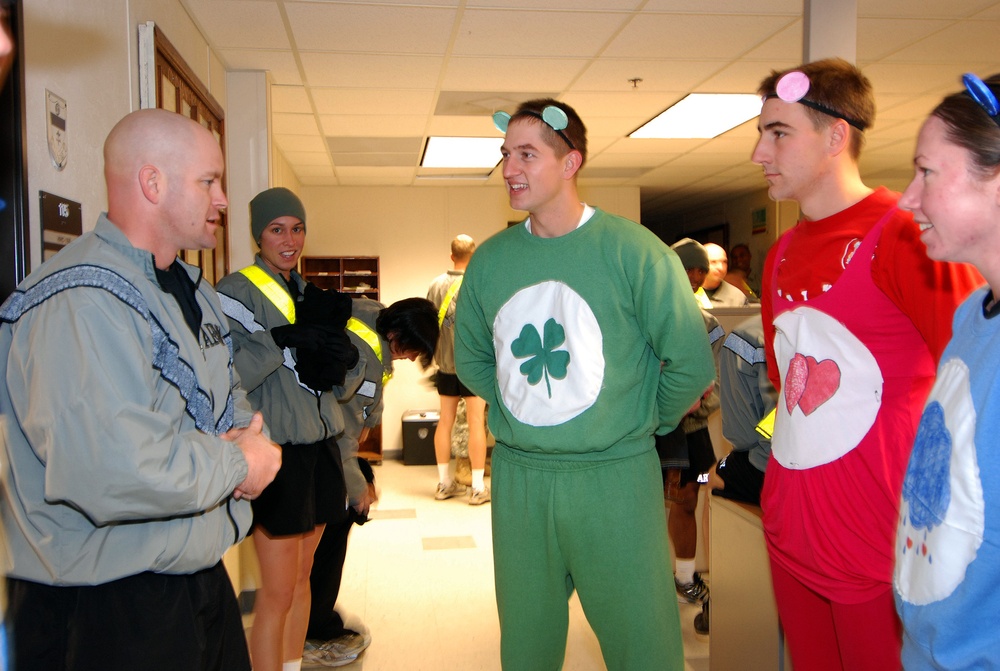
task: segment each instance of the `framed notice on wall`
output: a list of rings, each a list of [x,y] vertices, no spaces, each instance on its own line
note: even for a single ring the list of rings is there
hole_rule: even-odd
[[[48,193],[40,190],[40,208],[42,227],[42,252],[43,260],[47,260],[82,234],[82,212],[80,203]]]

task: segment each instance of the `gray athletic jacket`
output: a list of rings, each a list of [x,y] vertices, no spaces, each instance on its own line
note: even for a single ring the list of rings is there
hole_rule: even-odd
[[[250,421],[250,407],[234,379],[228,323],[213,289],[201,281],[197,268],[185,266],[197,286],[197,299],[204,317],[196,340],[173,296],[159,289],[151,253],[136,249],[102,213],[95,229],[71,244],[29,276],[0,308],[0,417],[0,430],[6,478],[1,511],[11,553],[10,576],[53,585],[100,584],[141,572],[191,573],[217,564],[225,551],[248,533],[252,515],[249,501],[232,499],[232,491],[247,476],[247,463],[238,447],[217,435]]]
[[[345,481],[351,503],[356,504],[368,484],[356,462],[360,436],[365,428],[372,428],[381,424],[383,405],[384,376],[392,374],[393,366],[389,343],[376,333],[382,354],[381,361],[368,343],[355,332],[348,330],[349,336],[359,351],[359,362],[348,374],[346,389],[339,389],[345,424],[345,431],[338,439],[344,466]],[[379,313],[384,307],[381,303],[367,298],[358,298],[353,301],[352,316],[365,324],[375,334],[375,322]]]
[[[334,438],[343,431],[344,422],[336,391],[319,393],[300,382],[294,369],[293,348],[278,348],[269,332],[272,328],[289,324],[288,318],[242,273],[234,272],[220,280],[216,286],[232,331],[236,366],[252,407],[262,412],[270,430],[272,439],[281,444],[310,444],[329,438]],[[284,288],[284,280],[266,266],[258,254],[254,262]],[[303,292],[306,282],[294,270],[291,275]]]

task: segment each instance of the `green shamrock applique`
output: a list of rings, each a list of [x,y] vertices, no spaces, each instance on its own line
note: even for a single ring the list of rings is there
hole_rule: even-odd
[[[519,336],[511,345],[511,352],[517,358],[531,357],[519,367],[520,372],[525,375],[530,385],[536,385],[544,375],[549,398],[553,397],[549,378],[562,379],[566,377],[570,355],[568,351],[554,349],[565,342],[565,332],[563,327],[556,322],[554,318],[550,318],[543,326],[544,342],[535,326],[529,323],[524,326]]]

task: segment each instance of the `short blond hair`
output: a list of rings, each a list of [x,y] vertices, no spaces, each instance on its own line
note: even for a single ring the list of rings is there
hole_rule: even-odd
[[[469,259],[475,251],[476,245],[474,239],[467,235],[461,234],[454,239],[451,243],[451,253],[455,260],[461,261]]]

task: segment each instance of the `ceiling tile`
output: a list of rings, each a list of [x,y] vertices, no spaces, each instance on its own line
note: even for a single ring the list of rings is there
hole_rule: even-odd
[[[960,75],[965,70],[952,64],[918,64],[910,62],[898,62],[890,60],[884,60],[878,63],[866,65],[863,70],[872,83],[877,95],[884,94],[904,94],[909,96],[922,95],[928,90],[943,91],[959,87]]]
[[[1000,19],[1000,2],[996,3],[989,2],[987,7],[977,12],[969,15],[976,18],[985,18]],[[980,4],[979,2],[974,4]]]
[[[590,165],[589,163],[581,174],[581,180],[591,180],[612,179],[622,181],[637,178],[647,171],[645,168],[633,166],[612,166]]]
[[[326,137],[327,143],[331,152],[336,153],[387,152],[403,152],[418,153],[422,150],[423,142],[422,137],[398,137],[390,138],[381,136],[363,137],[344,137]]]
[[[859,19],[857,30],[857,51],[859,59],[866,61],[878,61],[895,53],[948,27],[950,22],[945,20],[909,20],[881,18]]]
[[[478,8],[482,7],[518,10],[596,10],[616,12],[631,11],[643,5],[643,0],[475,0],[467,6]]]
[[[617,153],[605,152],[588,160],[588,165],[592,168],[612,168],[631,167],[650,168],[659,166],[664,162],[660,154],[636,153]]]
[[[295,174],[301,179],[305,177],[321,177],[329,179],[333,179],[335,175],[331,166],[327,165],[300,165],[295,167]]]
[[[747,61],[741,60],[725,66],[717,73],[692,89],[694,92],[705,93],[756,93],[760,82],[769,75],[772,69],[783,69],[793,67],[799,64],[798,60],[783,62],[763,63],[759,61]]]
[[[574,108],[589,127],[589,120],[594,117],[627,116],[634,121],[638,119],[641,123],[657,115],[684,95],[683,89],[668,93],[664,92],[648,92],[641,90],[622,92],[570,92],[560,98]]]
[[[441,116],[476,116],[489,115],[498,110],[506,110],[511,112],[524,101],[543,97],[550,98],[557,97],[558,93],[552,92],[543,94],[539,93],[488,91],[452,91],[444,90],[439,93],[437,103],[434,109],[434,114]]]
[[[387,112],[426,115],[430,114],[434,104],[434,92],[430,90],[421,91],[374,89],[351,89],[323,88],[313,86],[311,91],[317,112],[322,115],[333,114],[361,115]]]
[[[951,25],[893,54],[894,58],[914,63],[953,63],[959,66],[967,63],[979,61],[994,61],[998,58],[997,37],[1000,32],[1000,21],[995,20],[987,21],[965,21]]]
[[[382,89],[436,89],[443,62],[442,58],[436,56],[361,54],[345,54],[305,52],[300,55],[306,78],[310,86]]]
[[[250,49],[224,49],[219,52],[220,57],[230,70],[255,70],[270,71],[274,84],[283,85],[302,85],[302,80],[293,53],[289,51],[274,51]]]
[[[324,136],[367,136],[380,135],[388,137],[398,137],[423,136],[428,118],[424,116],[382,115],[320,115]]]
[[[747,12],[748,4],[745,0],[651,0],[642,7],[647,12],[663,12],[717,14],[731,13],[736,14],[742,14]],[[753,9],[754,13],[773,14],[799,15],[802,11],[802,0],[770,0],[766,2],[753,2]]]
[[[904,102],[890,107],[877,109],[876,118],[876,129],[883,123],[905,121],[922,122],[947,93],[959,90],[960,86],[955,85],[946,91],[930,95],[907,98]]]
[[[630,153],[662,153],[665,157],[665,161],[693,150],[705,143],[706,139],[659,139],[622,137],[614,145],[615,150],[623,150]]]
[[[338,176],[341,184],[351,186],[377,185],[382,186],[405,186],[413,183],[414,169],[346,167],[337,171]]]
[[[471,57],[451,57],[447,62],[441,81],[441,88],[445,90],[489,91],[534,91],[545,92],[565,90],[587,65],[588,61],[581,59],[576,60],[551,58],[544,61],[544,67],[540,67],[537,59],[518,57],[481,58]]]
[[[297,167],[302,166],[331,166],[330,158],[326,152],[305,152],[283,151],[283,154],[289,163]]]
[[[319,130],[314,116],[310,114],[272,113],[271,117],[272,121],[272,133],[279,135],[306,135],[319,136]]]
[[[857,4],[859,17],[872,17],[876,16],[892,18],[899,17],[926,18],[962,18],[972,15],[993,4],[993,0],[954,0],[950,2],[942,2],[938,0],[858,0]]]
[[[335,154],[333,158],[338,170],[343,167],[355,167],[359,166],[376,167],[407,167],[411,168],[419,163],[419,154],[363,153],[365,154]]]
[[[803,22],[801,18],[790,18],[787,24],[777,31],[763,36],[762,40],[742,55],[738,60],[756,61],[765,63],[770,68],[779,68],[792,67],[801,63],[803,59]]]
[[[302,165],[296,166],[295,171],[299,177],[334,177],[334,170],[329,164],[327,165]]]
[[[287,112],[291,113],[304,111],[310,108],[308,95],[305,88],[301,86],[288,86],[276,85],[271,87],[271,111],[280,113]]]
[[[326,148],[323,138],[317,134],[303,135],[280,135],[274,134],[273,139],[280,148],[284,154],[295,152],[324,152]]]
[[[766,37],[784,28],[788,20],[781,16],[741,15],[681,15],[651,14],[632,20],[614,39],[603,54],[607,57],[628,58],[661,58],[684,59],[694,54],[704,58],[709,55],[720,60],[733,59],[759,43]]]
[[[571,90],[575,92],[618,92],[622,93],[643,92],[687,92],[726,66],[726,62],[694,60],[650,60],[627,58],[606,58],[592,62],[573,84]],[[633,84],[632,79],[642,80]]]
[[[462,16],[453,49],[454,55],[475,56],[501,56],[515,52],[518,56],[553,57],[595,57],[606,42],[612,38],[622,24],[631,18],[628,13],[506,10],[487,10],[467,9]]]
[[[249,2],[238,0],[187,0],[186,7],[205,33],[210,36],[210,40],[215,49],[239,48],[251,45],[263,49],[292,49],[276,2]]]
[[[429,127],[427,129],[428,136],[477,137],[500,137],[501,133],[494,126],[491,115],[484,114],[480,116],[469,116],[461,117],[449,116],[445,117],[437,116],[431,118]]]
[[[321,4],[296,2],[286,4],[286,9],[296,45],[302,51],[313,51],[430,54],[442,55],[446,52],[457,13],[454,8],[417,6],[391,6],[371,4]]]

